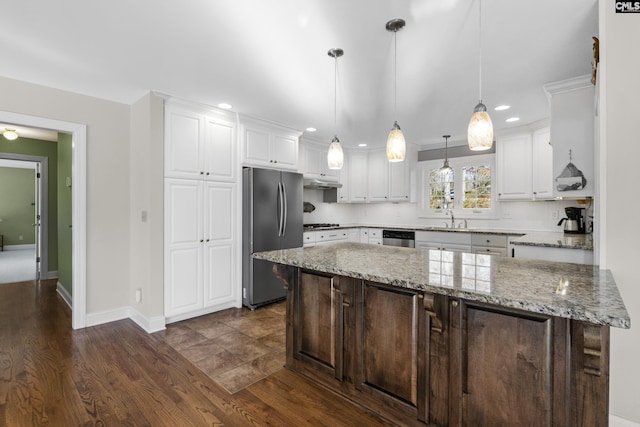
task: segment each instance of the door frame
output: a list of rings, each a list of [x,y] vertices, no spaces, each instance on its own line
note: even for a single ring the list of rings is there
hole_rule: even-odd
[[[72,329],[86,328],[86,189],[87,168],[86,151],[86,125],[40,117],[3,111],[0,111],[0,121],[17,125],[47,129],[68,133],[72,135],[72,230]]]
[[[49,279],[48,258],[48,223],[49,219],[48,214],[48,157],[12,153],[0,152],[0,159],[22,161],[39,164],[40,166],[40,180],[35,176],[36,184],[39,188],[36,203],[37,214],[40,214],[40,226],[36,228],[35,232],[36,246],[36,256],[40,256],[40,263],[36,262],[36,280],[41,279]],[[38,254],[38,244],[40,248],[40,254]]]

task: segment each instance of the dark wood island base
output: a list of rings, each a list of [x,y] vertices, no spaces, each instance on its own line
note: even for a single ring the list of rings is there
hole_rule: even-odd
[[[274,273],[280,277],[287,290],[287,350],[286,366],[293,371],[335,392],[396,424],[414,426],[608,426],[609,366],[609,326],[515,309],[451,296],[404,288],[274,263]]]

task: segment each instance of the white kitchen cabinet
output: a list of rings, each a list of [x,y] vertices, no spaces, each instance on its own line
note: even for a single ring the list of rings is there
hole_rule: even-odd
[[[326,145],[318,144],[303,140],[301,145],[303,162],[302,168],[303,174],[305,178],[313,178],[336,182],[338,181],[338,170],[332,170],[328,168],[327,157],[328,144]]]
[[[244,116],[240,116],[240,124],[242,155],[242,161],[245,165],[262,167],[283,170],[290,170],[297,171],[299,162],[298,155],[298,140],[300,133],[296,131],[280,126]]]
[[[221,182],[217,183],[194,180],[174,179],[165,179],[165,319],[170,323],[210,312],[236,306],[238,298],[238,272],[237,241],[235,234],[237,213],[236,193],[238,184]]]
[[[539,246],[517,245],[512,245],[515,258],[522,259],[527,259],[558,262],[564,262],[582,264],[593,264],[594,259],[592,250],[577,249],[571,248],[563,248]]]
[[[361,234],[359,228],[352,228],[344,230],[347,232],[347,239],[349,242],[356,243],[360,243],[360,238]]]
[[[349,185],[349,202],[356,203],[364,203],[368,201],[368,153],[364,152],[351,152],[348,156],[349,163],[347,171]]]
[[[368,244],[378,245],[382,245],[383,243],[382,229],[373,228],[369,228],[368,231]]]
[[[316,245],[330,244],[340,242],[344,242],[348,241],[348,237],[347,233],[345,229],[332,229],[328,230],[316,230]]]
[[[314,231],[307,231],[303,232],[303,247],[310,247],[315,246],[316,240],[316,232]]]
[[[167,103],[165,107],[165,176],[173,178],[198,179],[217,181],[235,181],[237,174],[237,151],[236,118],[234,114],[222,111],[193,106],[173,101]]]
[[[498,197],[499,200],[530,200],[532,197],[532,188],[531,143],[532,139],[530,133],[518,135],[510,136],[497,139],[496,144],[496,149]]]
[[[386,156],[386,150],[371,150],[368,154],[368,202],[384,202],[389,200],[389,163]]]
[[[472,233],[471,238],[471,245],[472,243],[471,251],[474,253],[492,254],[494,255],[507,256],[507,247],[508,243],[507,236],[500,235]]]
[[[359,229],[360,237],[360,243],[363,243],[368,244],[369,242],[369,229],[367,228],[361,228]]]
[[[389,167],[388,174],[388,190],[389,188],[388,200],[392,202],[410,202],[410,153],[407,151],[407,158],[402,162],[388,162]]]
[[[550,129],[547,127],[533,131],[532,144],[532,194],[534,199],[539,200],[549,200],[554,198],[553,189],[553,149],[550,139]]]
[[[461,252],[471,252],[471,233],[459,232],[420,231],[417,231],[415,235],[415,244],[417,248],[423,248],[436,249]]]

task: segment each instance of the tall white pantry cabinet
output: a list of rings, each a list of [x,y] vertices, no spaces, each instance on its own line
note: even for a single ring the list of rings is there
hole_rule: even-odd
[[[165,103],[165,117],[164,242],[164,302],[165,320],[169,323],[232,307],[239,307],[241,303],[239,292],[240,269],[239,226],[239,186],[237,130],[237,118],[235,114],[168,99]]]

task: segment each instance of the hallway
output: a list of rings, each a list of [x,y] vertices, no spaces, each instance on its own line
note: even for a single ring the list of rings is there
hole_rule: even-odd
[[[0,427],[11,426],[151,425],[156,426],[318,426],[389,425],[376,417],[282,368],[233,394],[213,381],[167,343],[173,329],[151,335],[144,332],[130,319],[75,331],[71,329],[71,312],[56,292],[55,280],[6,284],[0,287]],[[242,308],[216,315],[211,321],[213,327],[224,317],[242,319]],[[207,322],[206,316],[198,319],[199,329]]]
[[[0,251],[0,284],[20,282],[34,280],[36,279],[35,248],[31,249],[9,250]]]

